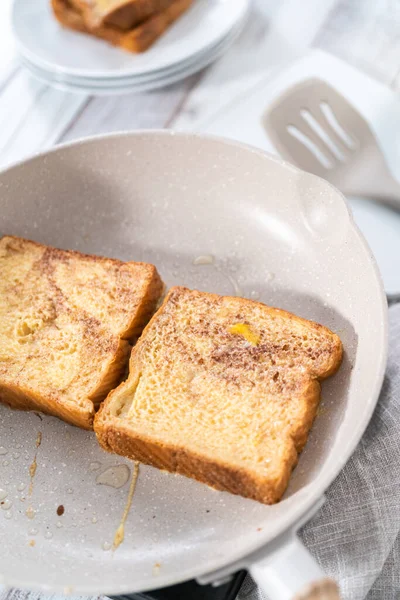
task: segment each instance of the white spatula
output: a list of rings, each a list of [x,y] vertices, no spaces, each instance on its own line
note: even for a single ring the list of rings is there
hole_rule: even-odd
[[[377,140],[368,123],[347,99],[327,83],[319,79],[312,78],[298,83],[290,88],[269,107],[264,116],[264,122],[268,135],[280,154],[303,169],[326,179],[345,194],[351,196],[360,196],[383,201],[400,210],[400,183],[392,176]]]
[[[266,114],[270,107],[277,105],[280,98],[285,98],[287,90],[311,79],[324,80],[354,107],[364,123],[368,122],[368,128],[382,150],[386,162],[394,178],[400,180],[400,147],[396,134],[400,120],[400,99],[391,89],[337,58],[320,50],[313,49],[286,68],[277,70],[274,74],[251,88],[245,89],[241,95],[198,126],[201,131],[238,140],[274,153],[278,151],[266,131]],[[370,200],[361,194],[357,197],[348,196],[356,222],[365,236],[378,261],[388,295],[397,296],[400,291],[400,209],[394,210],[385,202]],[[368,172],[360,175],[368,196],[372,196],[381,179],[380,174],[373,178]],[[345,146],[342,152],[353,161],[355,153],[361,166],[360,148],[353,148]],[[392,190],[396,191],[397,184],[393,185],[378,190],[391,200]],[[319,167],[318,174],[329,179],[328,169]],[[280,149],[289,158],[284,144]],[[351,124],[347,132],[355,136]],[[307,148],[301,146],[302,154],[309,152]],[[340,125],[345,128],[344,122]]]

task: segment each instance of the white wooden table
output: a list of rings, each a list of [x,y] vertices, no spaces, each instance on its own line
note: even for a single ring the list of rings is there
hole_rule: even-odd
[[[309,46],[318,46],[333,53],[367,72],[395,90],[400,88],[400,2],[396,0],[290,0],[279,4],[273,0],[255,0],[249,23],[240,38],[224,57],[206,70],[178,84],[156,92],[116,97],[75,96],[51,88],[35,80],[19,65],[15,54],[9,20],[11,0],[0,0],[0,166],[5,166],[28,155],[60,143],[95,134],[125,130],[171,127],[188,130],[200,128],[200,124],[261,78],[266,77],[272,66],[285,62]],[[38,594],[13,590],[0,593],[0,600],[39,600]]]

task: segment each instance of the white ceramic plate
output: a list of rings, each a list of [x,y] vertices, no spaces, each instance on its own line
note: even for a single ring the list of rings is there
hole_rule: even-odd
[[[138,78],[134,77],[109,80],[95,80],[91,81],[82,79],[81,83],[78,78],[68,78],[62,74],[52,73],[38,67],[25,58],[21,57],[22,64],[38,79],[44,83],[65,91],[81,94],[96,95],[117,95],[136,92],[137,93],[158,89],[177,82],[193,74],[206,67],[222,55],[233,43],[240,33],[242,27],[237,27],[234,32],[221,43],[210,53],[203,53],[199,60],[189,61],[186,66],[177,68],[170,71],[165,75],[157,77]]]
[[[218,43],[204,51],[199,52],[187,59],[175,65],[169,66],[155,72],[151,72],[138,75],[119,77],[118,76],[102,78],[76,76],[66,73],[57,73],[44,69],[34,63],[30,63],[36,68],[46,72],[48,76],[59,81],[81,85],[109,87],[134,83],[137,84],[156,80],[162,77],[168,76],[184,70],[207,58],[209,55],[214,56],[221,49],[226,48],[231,41],[235,40],[244,27],[245,19],[239,22],[228,35],[221,39]],[[25,56],[25,61],[31,62]]]
[[[214,45],[193,55],[177,64],[152,72],[129,76],[88,77],[73,75],[68,73],[58,72],[47,70],[36,63],[32,63],[28,57],[23,55],[24,61],[30,63],[35,68],[45,72],[47,76],[60,82],[66,82],[90,87],[100,85],[108,88],[116,86],[130,84],[134,82],[136,84],[155,80],[159,78],[174,74],[180,71],[184,71],[187,67],[192,66],[198,61],[202,61],[209,55],[216,55],[220,48],[224,49],[235,40],[242,30],[246,22],[247,12],[242,20],[237,23],[231,31]]]
[[[191,57],[214,46],[230,32],[245,16],[251,0],[195,0],[194,4],[160,39],[151,49],[141,55],[133,55],[111,46],[90,36],[62,29],[53,16],[48,0],[14,0],[12,23],[18,49],[22,55],[38,67],[50,71],[83,77],[105,78],[115,76],[119,77],[132,76],[155,72],[171,66],[176,66]]]

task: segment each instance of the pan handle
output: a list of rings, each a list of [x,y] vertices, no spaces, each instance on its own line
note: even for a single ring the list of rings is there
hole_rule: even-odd
[[[272,553],[263,559],[259,559],[249,567],[249,571],[256,582],[267,595],[270,600],[341,600],[337,584],[325,575],[315,560],[296,535],[292,534]]]

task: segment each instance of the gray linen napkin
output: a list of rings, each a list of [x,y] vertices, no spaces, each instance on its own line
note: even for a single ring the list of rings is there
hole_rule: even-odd
[[[317,515],[301,531],[302,540],[327,573],[339,582],[343,600],[400,600],[400,304],[389,309],[390,333],[389,361],[379,402],[369,425],[359,445],[345,467],[326,493],[326,502]],[[247,577],[238,596],[238,600],[267,600],[264,594],[258,590],[251,578]]]

